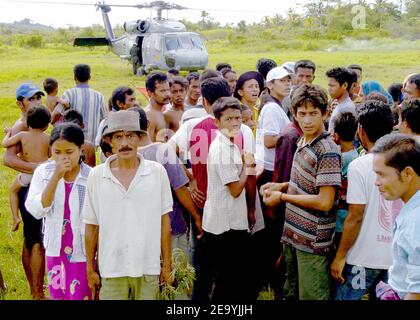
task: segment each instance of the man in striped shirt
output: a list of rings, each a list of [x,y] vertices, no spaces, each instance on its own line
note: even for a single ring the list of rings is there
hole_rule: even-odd
[[[303,136],[298,142],[298,147],[295,154],[289,183],[269,183],[261,187],[264,202],[270,206],[286,203],[285,221],[282,239],[284,246],[283,252],[287,266],[286,299],[315,300],[330,300],[328,266],[335,226],[336,214],[334,208],[336,204],[337,192],[341,185],[341,155],[338,147],[324,128],[323,121],[325,120],[328,101],[326,91],[317,86],[304,84],[296,90],[292,100],[292,110],[303,132]]]
[[[106,107],[104,96],[99,92],[90,88],[88,83],[91,78],[91,70],[89,65],[83,64],[79,64],[74,67],[74,79],[76,83],[75,87],[65,91],[62,98],[68,102],[67,108],[74,109],[82,114],[85,126],[83,130],[86,141],[94,142],[101,120],[105,117]]]

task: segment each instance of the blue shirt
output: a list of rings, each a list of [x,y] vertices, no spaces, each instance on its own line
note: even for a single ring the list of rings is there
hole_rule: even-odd
[[[399,295],[402,300],[407,293],[420,293],[420,191],[416,191],[418,192],[404,205],[396,219],[393,230],[393,241],[392,245],[393,263],[389,270],[389,284]]]

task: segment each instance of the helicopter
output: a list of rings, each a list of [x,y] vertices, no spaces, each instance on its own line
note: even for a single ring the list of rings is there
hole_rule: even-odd
[[[78,37],[73,40],[73,46],[109,46],[112,52],[119,56],[121,59],[128,60],[132,67],[133,74],[141,76],[146,75],[153,70],[163,70],[176,69],[180,71],[195,71],[207,68],[208,62],[208,53],[202,36],[197,33],[187,31],[186,27],[181,21],[166,19],[162,18],[162,10],[182,10],[188,8],[175,4],[169,3],[162,1],[154,1],[154,2],[135,5],[129,5],[117,4],[111,5],[103,3],[98,3],[95,5],[97,10],[101,10],[104,25],[106,33],[106,37]],[[152,19],[142,19],[124,22],[123,28],[126,34],[120,37],[116,38],[113,31],[108,14],[111,10],[111,6],[118,7],[132,7],[140,9],[146,8],[155,9],[157,12],[157,17]]]

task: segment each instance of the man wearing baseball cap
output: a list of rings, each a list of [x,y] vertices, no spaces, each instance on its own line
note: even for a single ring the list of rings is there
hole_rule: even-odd
[[[282,102],[290,93],[292,82],[292,72],[282,66],[271,69],[268,73],[266,80],[266,85],[269,90],[271,99],[261,109],[257,124],[256,141],[256,151],[255,160],[261,174],[257,175],[257,183],[258,189],[266,183],[273,181],[273,176],[276,144],[281,132],[290,122],[288,117],[284,111],[282,106]],[[264,217],[265,227],[262,238],[260,247],[265,249],[261,250],[260,265],[262,269],[257,273],[265,276],[261,281],[260,286],[266,286],[269,281],[273,288],[274,282],[275,263],[280,253],[280,239],[276,239],[277,232],[275,222],[268,208],[263,204],[262,197],[260,196]]]
[[[22,254],[22,260],[24,268],[30,287],[33,299],[41,299],[44,297],[43,288],[43,284],[45,264],[44,250],[42,242],[42,220],[36,220],[26,209],[24,205],[29,187],[30,186],[21,188],[18,194],[19,198],[19,208],[23,221],[23,226],[24,242]],[[28,131],[26,118],[28,109],[35,106],[41,105],[41,98],[44,94],[39,87],[31,83],[22,83],[16,90],[16,103],[21,111],[20,117],[14,124],[10,130],[12,136],[22,131]],[[32,173],[38,165],[35,163],[29,163],[20,158],[19,155],[22,151],[20,145],[15,145],[6,149],[3,160],[4,165],[20,172],[27,173]]]
[[[115,154],[109,157],[106,162],[92,169],[88,179],[83,220],[86,225],[86,234],[85,239],[86,247],[88,283],[94,295],[100,290],[99,296],[100,300],[155,300],[159,290],[159,274],[161,282],[171,283],[171,223],[168,213],[173,210],[173,202],[168,176],[163,166],[156,162],[147,160],[137,152],[140,142],[140,134],[148,132],[140,128],[138,112],[124,110],[110,113],[108,117],[108,126],[103,135],[107,137]],[[98,252],[99,271],[95,267],[95,257]]]

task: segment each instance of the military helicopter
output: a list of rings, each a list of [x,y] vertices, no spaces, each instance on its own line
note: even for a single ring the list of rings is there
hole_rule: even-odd
[[[173,68],[182,71],[194,71],[207,68],[208,62],[208,53],[204,43],[204,38],[197,33],[187,31],[185,25],[179,21],[166,19],[162,18],[162,10],[182,10],[188,8],[162,1],[156,1],[154,2],[135,5],[126,5],[120,4],[110,5],[103,3],[96,3],[96,8],[101,11],[106,33],[106,37],[80,37],[74,39],[73,45],[78,46],[109,46],[113,52],[121,58],[129,61],[132,65],[133,73],[140,76],[147,74],[154,69],[168,70]],[[120,37],[116,38],[112,29],[108,14],[111,10],[111,6],[118,7],[132,7],[140,9],[147,8],[153,9],[157,11],[157,17],[153,19],[142,19],[125,22],[123,26],[126,34]]]

